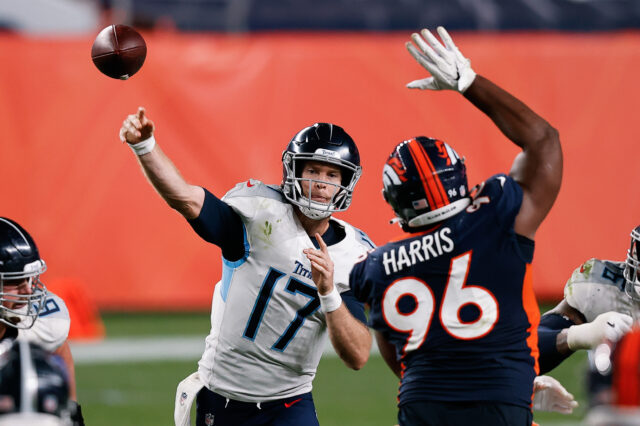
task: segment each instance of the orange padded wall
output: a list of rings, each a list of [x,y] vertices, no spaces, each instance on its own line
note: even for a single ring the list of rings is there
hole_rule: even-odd
[[[451,92],[424,92],[405,89],[406,82],[427,76],[403,48],[409,34],[323,33],[291,33],[240,35],[145,33],[149,53],[143,69],[129,81],[112,80],[98,73],[89,56],[93,37],[51,40],[0,34],[0,214],[17,220],[31,232],[50,268],[42,280],[64,279],[83,284],[101,309],[207,309],[221,269],[219,249],[200,240],[177,213],[169,209],[145,180],[130,149],[118,141],[118,131],[123,118],[143,104],[156,125],[157,140],[190,182],[202,185],[219,195],[250,176],[272,184],[281,182],[280,154],[290,138],[301,128],[321,120],[342,125],[360,145],[364,173],[350,210],[340,216],[366,231],[378,245],[398,234],[398,228],[388,223],[393,214],[381,198],[381,166],[396,142],[418,135],[436,136],[452,144],[466,159],[472,185],[497,172],[507,172],[517,149],[490,122],[461,96]],[[539,231],[533,269],[534,286],[540,299],[560,299],[564,283],[574,268],[590,257],[624,259],[630,230],[640,223],[640,147],[637,124],[640,107],[640,32],[590,34],[496,34],[454,33],[455,41],[477,70],[516,95],[560,130],[565,159],[564,180],[556,205]]]

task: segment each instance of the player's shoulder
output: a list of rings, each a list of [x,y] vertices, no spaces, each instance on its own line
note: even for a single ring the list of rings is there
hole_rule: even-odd
[[[277,185],[270,185],[254,179],[249,179],[249,180],[238,183],[224,195],[223,200],[226,201],[236,198],[254,197],[257,198],[266,198],[284,202],[285,200],[281,188]]]
[[[625,281],[623,275],[624,263],[591,258],[575,269],[564,288],[564,298],[569,305],[582,313],[590,323],[599,314],[610,311],[622,312],[628,309],[630,300],[624,292],[624,285]]]
[[[483,195],[488,196],[497,196],[512,195],[512,193],[520,188],[519,184],[511,177],[503,173],[499,173],[492,176],[487,179],[474,188],[479,196]]]
[[[480,216],[493,222],[495,220],[504,227],[511,227],[521,207],[523,194],[522,189],[516,181],[510,176],[501,173],[492,176],[472,189],[471,192],[471,204],[466,209],[465,221],[478,221]]]
[[[51,292],[47,292],[47,296],[40,311],[39,318],[54,317],[60,319],[69,319],[69,312],[67,307],[63,299],[57,295]]]
[[[18,338],[39,344],[47,350],[52,351],[56,349],[65,342],[68,336],[70,324],[70,319],[68,310],[62,298],[53,293],[48,292],[38,317],[33,326],[29,329],[19,330]]]
[[[567,286],[573,286],[585,284],[597,284],[609,286],[615,286],[621,288],[624,283],[624,278],[623,274],[624,268],[624,262],[621,262],[591,258],[584,262],[578,267],[573,272],[567,283]]]
[[[350,244],[361,246],[366,250],[370,250],[375,248],[376,246],[366,233],[360,229],[355,227],[347,222],[343,220],[331,217],[331,221],[332,220],[339,224],[345,231],[345,241]]]

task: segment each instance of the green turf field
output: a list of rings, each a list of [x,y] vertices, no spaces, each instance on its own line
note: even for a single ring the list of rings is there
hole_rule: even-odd
[[[173,424],[173,406],[176,386],[178,382],[196,369],[197,358],[192,361],[156,361],[114,364],[110,363],[90,364],[81,364],[76,367],[78,393],[87,426],[152,426]],[[396,412],[395,401],[398,382],[379,356],[371,358],[366,366],[360,371],[356,372],[346,368],[338,358],[324,357],[320,364],[314,386],[314,397],[321,426],[382,426],[395,424]],[[108,338],[130,336],[200,335],[204,339],[209,329],[209,313],[191,314],[103,314]],[[560,380],[576,397],[582,405],[570,416],[548,413],[536,413],[535,420],[541,425],[579,425],[584,413],[584,391],[583,380],[586,354],[582,352],[574,355],[551,374]]]

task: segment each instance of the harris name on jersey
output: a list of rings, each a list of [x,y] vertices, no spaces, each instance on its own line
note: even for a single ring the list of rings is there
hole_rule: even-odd
[[[382,261],[386,275],[390,275],[412,266],[419,262],[424,262],[447,253],[451,253],[454,249],[454,241],[449,237],[452,232],[450,228],[446,226],[435,232],[424,235],[421,239],[407,241],[406,243],[383,253],[383,257]]]

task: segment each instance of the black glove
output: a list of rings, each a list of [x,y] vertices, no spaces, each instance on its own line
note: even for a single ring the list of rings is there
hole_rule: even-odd
[[[82,414],[81,407],[78,403],[78,402],[71,400],[70,403],[70,413],[73,426],[85,426],[84,419]]]

